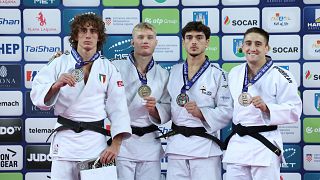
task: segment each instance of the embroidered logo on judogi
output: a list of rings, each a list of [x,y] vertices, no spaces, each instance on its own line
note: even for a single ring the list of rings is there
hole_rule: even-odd
[[[123,81],[117,81],[118,88],[119,87],[120,87],[124,86]]]
[[[211,91],[207,91],[205,86],[203,86],[205,85],[201,86],[200,90],[202,94],[209,95],[209,96],[213,94],[212,93]]]
[[[106,75],[102,74],[99,74],[99,80],[101,83],[105,83],[106,81]]]

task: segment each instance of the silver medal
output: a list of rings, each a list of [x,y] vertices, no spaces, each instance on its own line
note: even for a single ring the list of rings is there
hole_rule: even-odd
[[[246,92],[243,92],[239,95],[238,100],[239,104],[243,106],[245,106],[245,107],[250,105],[252,101],[252,98],[250,94]]]
[[[74,77],[76,82],[81,82],[84,78],[84,73],[82,68],[78,69],[72,69],[70,72],[70,74]]]
[[[141,98],[150,96],[152,91],[151,90],[151,89],[148,85],[144,84],[145,85],[141,85],[138,90],[138,93]]]

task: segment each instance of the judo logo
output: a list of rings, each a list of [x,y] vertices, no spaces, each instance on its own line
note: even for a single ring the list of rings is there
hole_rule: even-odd
[[[41,27],[42,26],[46,25],[46,19],[41,11],[40,13],[39,11],[37,19],[39,22]]]
[[[315,93],[314,96],[314,105],[318,112],[320,112],[320,93]]]
[[[99,74],[99,81],[104,84],[106,81],[106,75],[102,74]]]
[[[241,58],[245,56],[245,55],[242,50],[243,39],[233,39],[233,52],[237,57]]]
[[[200,89],[202,94],[209,95],[209,96],[213,94],[211,93],[213,92],[207,91],[205,86],[202,86]]]

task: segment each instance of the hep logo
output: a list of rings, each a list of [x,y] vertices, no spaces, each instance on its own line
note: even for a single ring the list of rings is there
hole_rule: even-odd
[[[229,16],[226,16],[224,19],[224,23],[225,25],[229,25],[230,24],[230,20]]]
[[[37,19],[40,23],[40,26],[42,26],[46,25],[46,19],[42,13],[43,12],[39,12],[38,15]]]

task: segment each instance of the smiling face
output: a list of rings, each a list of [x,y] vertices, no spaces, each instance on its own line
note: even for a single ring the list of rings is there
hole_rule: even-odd
[[[203,32],[191,31],[190,32],[186,32],[186,33],[183,39],[183,45],[188,55],[195,57],[204,53],[205,53],[206,48],[207,48],[209,43],[209,39],[206,39],[206,37],[204,33]]]
[[[133,33],[133,38],[131,42],[131,43],[134,48],[135,55],[136,54],[142,56],[152,56],[153,53],[157,44],[156,34],[152,29],[144,28],[142,29],[136,29]]]
[[[242,48],[243,52],[245,53],[246,59],[249,64],[264,64],[266,61],[265,55],[267,54],[269,50],[269,46],[265,37],[258,33],[252,32],[245,35],[244,42]]]

